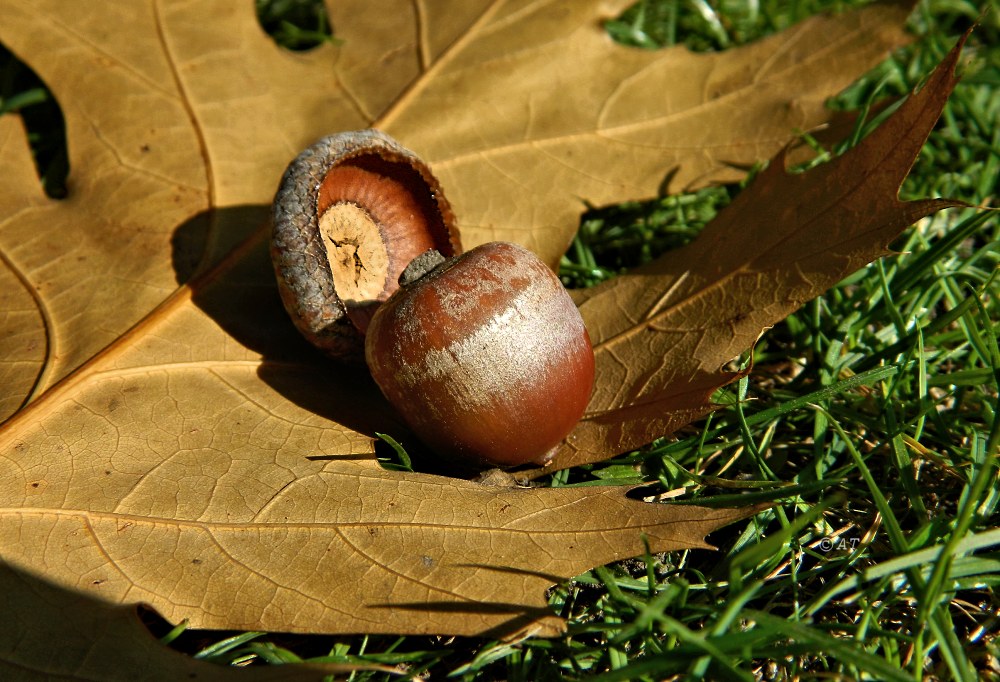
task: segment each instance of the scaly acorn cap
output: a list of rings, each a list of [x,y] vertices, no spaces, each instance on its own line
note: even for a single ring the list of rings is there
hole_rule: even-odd
[[[389,136],[375,129],[339,133],[323,138],[298,155],[286,169],[274,200],[271,256],[282,301],[297,329],[314,345],[335,358],[362,361],[364,353],[364,333],[375,309],[399,287],[398,278],[411,259],[432,248],[449,258],[462,252],[454,215],[436,178],[424,162]]]

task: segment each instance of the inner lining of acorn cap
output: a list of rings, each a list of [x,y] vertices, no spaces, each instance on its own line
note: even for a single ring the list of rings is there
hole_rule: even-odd
[[[430,247],[450,256],[456,251],[434,192],[422,175],[405,160],[385,159],[376,154],[365,154],[345,160],[329,171],[356,169],[376,176],[373,184],[363,183],[365,188],[379,187],[378,182],[389,180],[396,186],[395,192],[403,191],[410,199],[390,199],[390,204],[381,203],[377,198],[384,195],[378,190],[361,202],[368,205],[363,207],[353,202],[330,198],[322,189],[317,201],[320,229],[334,276],[334,286],[355,326],[363,333],[379,304],[398,288],[397,279],[410,260]],[[349,283],[338,284],[345,275],[337,265],[345,256],[340,247],[334,251],[327,242],[331,236],[326,234],[330,229],[340,231],[343,239],[343,225],[361,222],[352,214],[366,211],[379,227],[380,235],[370,235],[384,242],[380,249],[370,242],[369,249],[375,247],[376,251],[366,251],[385,272],[385,289],[372,288],[376,283],[367,277],[369,284],[358,290]],[[425,227],[416,227],[413,221],[406,218],[418,212]],[[355,233],[353,237],[364,240],[362,233]],[[324,180],[324,188],[330,177],[329,173]],[[335,210],[330,210],[335,204],[342,204]],[[351,183],[342,186],[349,189]]]
[[[354,166],[384,176],[393,178],[402,184],[417,200],[426,219],[432,230],[432,237],[435,244],[435,248],[447,256],[454,255],[449,231],[445,224],[435,193],[429,186],[429,181],[407,161],[388,159],[376,154],[366,154],[353,157],[345,161],[343,165]]]

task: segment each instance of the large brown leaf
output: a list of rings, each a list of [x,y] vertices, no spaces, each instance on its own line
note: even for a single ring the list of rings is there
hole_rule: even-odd
[[[467,245],[502,237],[527,244],[553,263],[568,245],[585,202],[599,204],[652,195],[671,169],[674,187],[728,177],[779,149],[798,128],[811,128],[826,120],[821,103],[903,40],[905,9],[881,5],[834,19],[815,18],[756,45],[715,55],[691,55],[681,48],[653,52],[618,47],[600,30],[598,8],[616,12],[625,2],[464,2],[410,3],[330,2],[331,17],[344,44],[295,55],[278,49],[256,24],[250,2],[67,3],[56,0],[9,0],[0,4],[0,41],[25,58],[52,88],[66,115],[71,171],[70,198],[54,203],[41,197],[18,125],[10,118],[1,124],[0,247],[5,280],[19,279],[15,317],[0,319],[4,352],[3,376],[23,389],[3,399],[1,419],[83,363],[145,316],[200,264],[205,267],[260,224],[283,168],[293,155],[323,134],[377,124],[432,161],[460,217]]]
[[[552,261],[567,245],[582,206],[652,194],[669,172],[684,186],[719,178],[775,152],[794,132],[825,120],[820,103],[902,40],[903,9],[882,5],[832,19],[814,19],[757,45],[716,55],[693,56],[680,49],[646,52],[614,46],[599,29],[598,6],[618,11],[621,1],[402,3],[372,9],[370,2],[330,3],[342,44],[295,56],[277,49],[257,28],[248,2],[88,3],[8,0],[0,5],[0,37],[52,86],[66,115],[72,173],[70,199],[50,202],[38,190],[21,127],[11,118],[0,119],[0,247],[3,271],[3,380],[17,389],[2,407],[14,415],[0,432],[0,552],[22,574],[43,574],[56,585],[114,603],[149,602],[170,619],[188,618],[194,626],[311,631],[498,633],[524,629],[551,634],[562,624],[545,609],[543,587],[594,565],[643,552],[645,534],[653,551],[704,546],[703,534],[754,510],[713,510],[646,504],[628,499],[622,490],[493,488],[448,477],[385,472],[373,460],[372,435],[394,425],[377,391],[362,372],[333,367],[298,340],[279,306],[263,245],[266,206],[283,166],[298,149],[322,134],[377,122],[434,162],[473,243],[500,236],[530,244]],[[703,375],[674,386],[675,408],[700,407]],[[3,642],[18,635],[0,624]]]

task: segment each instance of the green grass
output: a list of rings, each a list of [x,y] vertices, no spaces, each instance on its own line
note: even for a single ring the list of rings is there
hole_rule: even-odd
[[[48,195],[55,198],[66,197],[66,179],[68,171],[68,159],[64,121],[60,108],[49,90],[41,80],[12,54],[4,45],[0,43],[0,115],[16,111],[21,115],[34,155],[42,186]]]
[[[255,0],[255,6],[260,24],[280,45],[293,50],[307,50],[333,40],[331,29],[325,6],[321,3],[314,0]]]
[[[998,260],[1000,220],[992,213],[967,208],[939,213],[908,230],[893,246],[897,254],[862,269],[770,330],[753,351],[754,373],[717,396],[727,407],[676,435],[611,461],[555,473],[550,486],[653,483],[645,494],[671,491],[686,503],[713,504],[776,503],[773,509],[711,535],[720,552],[674,552],[600,567],[550,591],[550,607],[570,622],[565,637],[509,643],[466,638],[366,636],[332,637],[247,633],[224,639],[219,633],[176,630],[164,637],[180,650],[223,664],[287,663],[303,660],[379,663],[404,667],[412,677],[513,680],[808,679],[1000,679],[1000,530],[998,520],[997,458],[1000,445]],[[903,198],[945,196],[991,206],[1000,175],[1000,13],[995,2],[969,44],[965,75],[902,191]],[[568,286],[591,286],[689,240],[741,188],[733,186],[588,212],[560,273]],[[607,26],[615,38],[647,49],[678,41],[699,50],[721,49],[757,38],[824,8],[842,8],[844,2],[649,0]],[[922,1],[910,20],[918,39],[836,99],[832,106],[855,109],[914,89],[984,8],[967,1]],[[50,98],[36,86],[16,92],[10,59],[0,69],[0,111]],[[353,680],[385,679],[383,672],[357,672]],[[36,138],[43,175],[45,136]],[[320,31],[310,18],[299,32]]]

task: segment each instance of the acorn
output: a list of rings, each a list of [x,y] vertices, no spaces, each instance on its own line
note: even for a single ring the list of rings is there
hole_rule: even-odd
[[[548,463],[560,443],[581,419],[594,386],[594,352],[581,315],[556,275],[532,252],[514,243],[490,242],[450,259],[434,254],[422,256],[403,272],[401,287],[377,309],[366,332],[365,355],[370,372],[389,402],[394,406],[417,436],[436,453],[458,459],[497,466]]]
[[[335,358],[362,361],[364,350],[364,333],[375,310],[398,288],[398,278],[409,262],[429,248],[451,256],[462,252],[453,212],[431,170],[416,155],[385,134],[371,129],[336,134],[323,138],[298,155],[285,171],[274,201],[271,255],[282,301],[296,328],[314,345]]]

